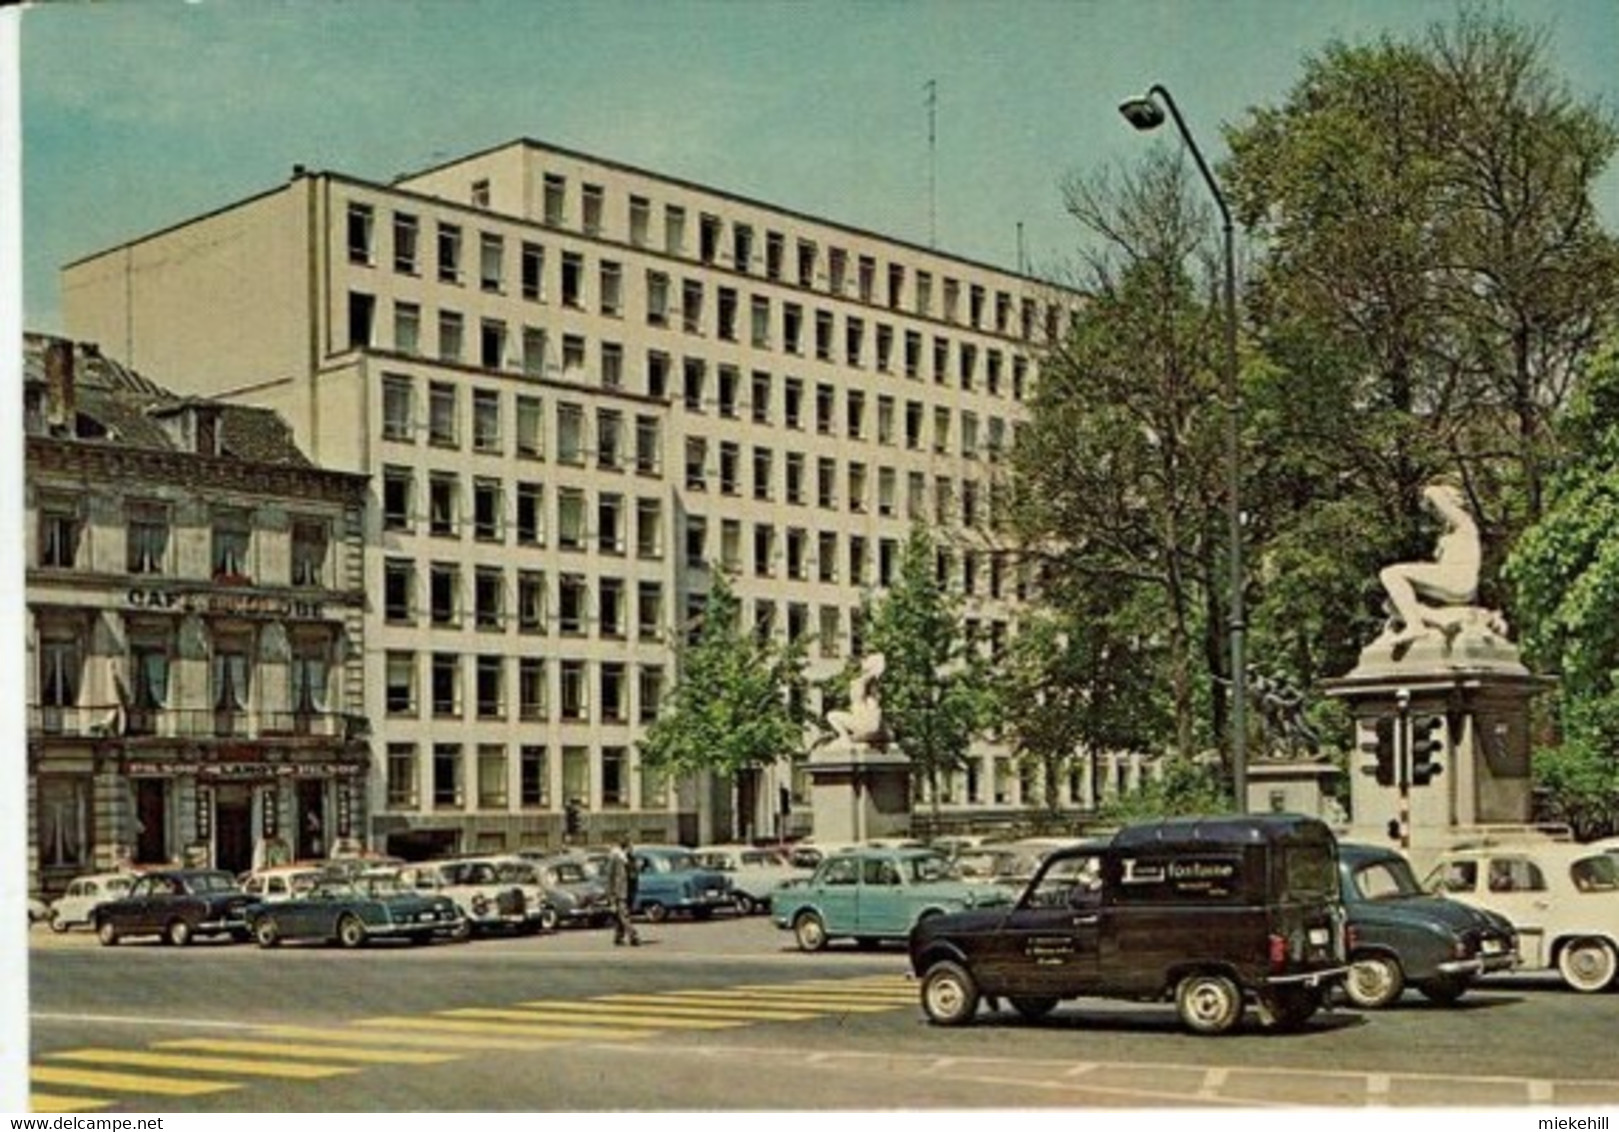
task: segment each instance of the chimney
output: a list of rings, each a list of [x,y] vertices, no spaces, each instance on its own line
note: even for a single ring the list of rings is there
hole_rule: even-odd
[[[75,371],[75,354],[73,341],[61,338],[52,338],[47,341],[44,356],[46,380],[46,423],[49,431],[56,433],[71,429],[76,412]]]

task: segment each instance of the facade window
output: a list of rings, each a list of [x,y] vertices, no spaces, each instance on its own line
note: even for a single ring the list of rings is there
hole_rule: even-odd
[[[685,521],[685,562],[688,567],[699,569],[705,567],[708,561],[708,553],[706,540],[707,528],[706,520],[703,516],[689,515]]]
[[[394,624],[409,624],[415,621],[415,564],[407,559],[388,559],[384,565],[384,608],[385,620]]]
[[[234,509],[215,512],[212,528],[212,572],[216,581],[241,582],[250,580],[251,522],[247,512]]]
[[[787,576],[794,580],[807,580],[807,559],[806,532],[800,528],[788,528],[786,535]]]
[[[857,275],[857,284],[860,301],[869,304],[874,301],[876,267],[875,260],[871,257],[863,255],[858,258]]]
[[[843,295],[847,285],[847,254],[844,249],[833,247],[828,250],[828,290],[835,295]]]
[[[734,288],[719,287],[717,297],[718,337],[725,341],[736,342],[738,335],[738,295]]]
[[[168,707],[169,680],[177,650],[173,628],[131,624],[129,658],[130,706],[125,725],[127,734],[155,734],[157,729],[154,714]]]
[[[642,581],[637,585],[637,637],[644,640],[658,640],[662,638],[664,614],[663,603],[663,591],[661,583]]]
[[[835,458],[822,457],[817,460],[817,505],[824,509],[833,509],[836,505],[836,485],[837,475]]]
[[[374,214],[371,206],[352,202],[347,207],[347,244],[349,263],[370,266],[373,262],[373,244]]]
[[[772,497],[773,471],[773,455],[771,449],[760,447],[754,447],[752,460],[753,466],[753,496],[756,500],[767,501]]]
[[[666,272],[649,270],[646,275],[647,312],[646,317],[649,325],[659,327],[667,326],[670,291],[670,280]]]
[[[808,606],[799,602],[790,602],[787,606],[787,626],[786,631],[789,642],[794,643],[802,640],[809,633],[809,613]]]
[[[393,252],[394,270],[402,274],[415,275],[419,273],[419,232],[418,221],[415,216],[396,212],[393,223]]]
[[[878,514],[888,517],[895,515],[897,482],[897,472],[893,467],[884,466],[879,468],[878,479]]]
[[[661,471],[661,433],[657,417],[638,416],[636,420],[636,444],[635,459],[637,472],[646,475],[658,475]]]
[[[578,636],[586,633],[588,616],[588,586],[584,576],[575,574],[562,574],[559,579],[559,631],[565,635]]]
[[[548,688],[545,663],[541,657],[520,657],[518,674],[519,718],[526,722],[544,720],[548,715]]]
[[[615,317],[621,315],[622,305],[622,266],[616,262],[604,261],[599,266],[599,303],[602,314]]]
[[[394,327],[393,338],[395,351],[402,354],[414,356],[420,354],[420,306],[414,303],[395,301],[394,306]]]
[[[586,354],[585,340],[582,336],[570,334],[563,337],[561,365],[564,379],[576,382],[584,380],[585,376]]]
[[[438,318],[438,356],[441,361],[458,363],[464,358],[464,321],[459,313],[451,311],[440,311]]]
[[[433,743],[432,777],[433,808],[441,810],[460,809],[464,807],[464,769],[462,763],[462,746],[456,743]]]
[[[478,390],[473,392],[473,447],[476,452],[498,453],[502,450],[500,396],[498,392],[486,390]]]
[[[724,519],[721,523],[720,548],[720,566],[729,573],[733,573],[741,570],[741,522],[733,519]]]
[[[618,662],[603,662],[598,670],[600,717],[604,722],[626,722],[628,718],[628,690],[626,678],[626,665]]]
[[[291,705],[295,714],[303,718],[324,713],[329,709],[330,643],[328,636],[320,636],[296,640],[290,662]]]
[[[455,283],[460,282],[461,231],[458,226],[440,223],[437,229],[437,274],[440,282]]]
[[[507,333],[505,324],[497,320],[485,319],[480,321],[480,364],[484,369],[498,370],[504,366]]]
[[[625,456],[623,414],[617,410],[602,409],[597,412],[596,427],[597,449],[597,466],[605,469],[618,470],[623,467]]]
[[[429,440],[432,445],[443,447],[455,447],[459,443],[457,392],[455,386],[445,383],[433,382],[429,389]]]
[[[504,628],[504,571],[498,567],[478,566],[474,576],[474,614],[476,627],[481,630],[500,630]]]
[[[568,550],[582,550],[585,546],[585,510],[586,498],[583,489],[569,487],[557,489],[556,495],[558,503],[557,544],[560,548]]]
[[[543,247],[534,243],[524,242],[521,246],[520,260],[521,292],[524,299],[532,301],[543,301],[545,297],[544,276],[544,268],[545,256]]]
[[[478,807],[485,810],[505,810],[508,805],[508,773],[506,748],[497,744],[480,744],[477,749]]]
[[[699,256],[702,262],[712,264],[717,259],[723,226],[723,222],[719,217],[706,213],[699,216]]]
[[[740,446],[734,442],[722,441],[719,446],[719,476],[721,493],[727,495],[736,495],[740,493]]]
[[[570,403],[560,403],[558,407],[557,462],[564,465],[582,466],[584,462],[585,438],[585,415],[581,406]]]
[[[418,771],[417,748],[413,743],[388,743],[386,750],[386,804],[389,809],[402,810],[416,808],[420,803],[420,787]]]
[[[753,526],[753,572],[756,577],[771,577],[774,571],[775,539],[774,529],[771,524],[760,523]]]
[[[920,332],[908,330],[905,333],[905,346],[904,371],[907,378],[919,378],[922,342]]]
[[[460,624],[460,566],[454,563],[435,562],[431,565],[429,573],[429,614],[431,623],[437,627],[454,627]]]
[[[881,445],[892,445],[894,441],[895,415],[895,404],[892,397],[884,396],[879,396],[877,403],[877,442]]]
[[[913,309],[915,313],[924,316],[931,316],[932,296],[932,276],[929,272],[917,271]]]
[[[950,448],[951,410],[944,406],[936,406],[934,410],[933,443],[933,451],[942,454],[948,453]]]
[[[434,717],[449,718],[459,717],[461,710],[461,657],[456,653],[433,653],[430,662],[430,671],[432,710]]]
[[[449,472],[432,472],[429,481],[429,532],[437,537],[456,537],[459,529],[459,476]]]
[[[818,383],[816,389],[815,410],[816,432],[822,435],[831,435],[835,429],[835,391],[830,384]]]
[[[597,511],[597,536],[599,549],[603,554],[622,555],[626,550],[624,502],[622,495],[614,493],[603,493],[599,496]]]
[[[796,247],[797,283],[801,287],[807,288],[813,286],[817,267],[817,246],[813,241],[799,240]]]
[[[73,631],[65,629],[58,630],[52,629],[49,638],[43,634],[39,643],[39,694],[41,706],[49,708],[68,708],[77,706],[83,673],[84,647],[77,634],[57,636],[57,632],[68,634]]]
[[[515,505],[516,511],[515,517],[516,539],[519,545],[530,546],[544,545],[544,489],[542,484],[524,481],[517,484]]]
[[[475,696],[477,717],[484,719],[499,719],[505,717],[504,689],[505,658],[498,655],[478,655],[475,662]]]
[[[648,351],[646,358],[646,396],[660,400],[668,396],[670,364],[668,355],[660,351]]]
[[[414,382],[408,377],[396,375],[385,375],[382,380],[383,424],[384,439],[408,442],[414,438]]]
[[[623,808],[629,804],[629,759],[625,748],[616,746],[602,748],[601,757],[602,805],[606,808]]]
[[[544,745],[525,745],[519,747],[519,806],[524,809],[543,809],[549,807],[550,799],[548,760],[548,750]]]
[[[546,174],[543,179],[542,198],[542,218],[547,225],[562,225],[565,221],[565,203],[566,185],[565,178],[555,174]]]
[[[879,541],[878,574],[878,585],[885,588],[891,585],[894,577],[899,551],[897,540],[885,538]]]
[[[317,587],[323,584],[323,576],[329,548],[330,533],[326,523],[313,520],[295,520],[292,525],[291,566],[291,584],[295,586]]]
[[[689,437],[686,443],[685,472],[685,482],[687,489],[697,491],[706,490],[707,441],[700,437]]]
[[[525,633],[543,633],[546,626],[546,588],[545,575],[541,572],[521,569],[518,574],[517,605],[519,631]]]
[[[684,280],[682,286],[682,328],[685,333],[697,335],[702,333],[703,306],[703,283],[695,280]]]
[[[819,582],[837,582],[838,568],[838,535],[833,532],[821,532],[817,537],[817,575]]]
[[[667,254],[673,256],[683,256],[684,250],[685,214],[683,208],[673,205],[666,205],[664,229],[665,234],[664,249]]]
[[[480,286],[483,291],[497,293],[503,291],[504,249],[504,241],[498,234],[482,233],[480,237]]]
[[[564,306],[576,309],[582,307],[582,293],[584,265],[582,256],[576,253],[564,253],[562,258],[561,301]]]
[[[770,344],[770,302],[768,298],[756,295],[750,301],[750,342],[755,349],[768,349]]]
[[[876,332],[876,367],[880,372],[891,373],[894,335],[892,327],[886,324],[878,324]]]
[[[831,361],[833,357],[834,320],[831,311],[816,311],[815,328],[815,349],[817,359],[824,361]]]
[[[126,569],[130,574],[155,575],[166,573],[170,526],[168,509],[161,504],[145,503],[132,503],[129,509],[126,531]]]
[[[706,379],[706,365],[702,359],[694,358],[686,358],[683,367],[683,400],[685,408],[692,412],[702,412],[704,407]]]
[[[559,669],[560,718],[565,721],[582,721],[588,718],[589,702],[586,678],[586,662],[577,660],[562,660]]]
[[[376,306],[376,296],[351,290],[348,297],[348,343],[351,348],[358,349],[371,347],[374,343]]]
[[[662,557],[662,509],[660,499],[642,497],[637,499],[636,510],[636,553],[639,558],[655,560]]]
[[[718,369],[718,411],[721,416],[730,419],[735,419],[738,415],[740,373],[733,367],[721,365]]]
[[[623,381],[623,347],[616,343],[603,342],[600,347],[600,382],[603,388],[614,389],[622,387]]]
[[[866,509],[866,467],[863,463],[851,462],[848,467],[848,509],[855,513],[863,513]]]
[[[803,327],[803,314],[801,306],[795,303],[783,303],[783,347],[786,352],[796,355],[802,355]]]
[[[784,383],[784,416],[786,427],[790,429],[803,429],[803,385],[800,379],[788,377]]]
[[[905,413],[905,447],[909,450],[919,450],[922,446],[922,436],[924,420],[924,410],[922,404],[916,401],[907,401]]]
[[[211,702],[216,712],[233,714],[247,711],[251,703],[251,686],[250,644],[246,638],[232,634],[215,640],[210,669],[211,675]],[[235,734],[233,725],[222,730],[226,734]]]
[[[819,610],[819,631],[818,635],[820,654],[823,658],[833,658],[841,655],[841,610],[835,606],[821,606]]]
[[[848,547],[848,582],[853,585],[862,586],[866,585],[868,550],[868,545],[865,536],[852,535]]]
[[[786,455],[785,476],[785,496],[789,504],[802,505],[804,500],[805,461],[802,453],[790,452]]]
[[[642,665],[638,673],[638,721],[646,724],[657,719],[660,711],[664,678],[664,672],[661,666]]]
[[[388,651],[385,662],[385,711],[393,716],[414,716],[418,715],[417,654],[409,651]]]
[[[909,472],[907,478],[907,496],[906,519],[917,520],[924,517],[926,506],[926,478],[923,472]]]
[[[543,430],[544,426],[543,403],[539,397],[519,395],[516,400],[515,426],[516,430],[516,450],[519,457],[536,460],[543,454]]]
[[[865,396],[863,391],[855,389],[847,391],[845,402],[845,427],[849,438],[860,439],[864,438],[865,424],[864,412],[865,404]]]
[[[647,247],[649,242],[651,205],[646,197],[631,195],[628,202],[628,212],[629,220],[628,227],[630,244],[637,247]]]
[[[751,379],[751,394],[750,401],[751,419],[756,423],[769,423],[771,416],[770,410],[771,392],[771,374],[761,371],[753,371]]]
[[[848,317],[845,323],[845,356],[847,364],[853,367],[860,367],[862,363],[864,346],[864,323],[860,318]]]
[[[596,235],[601,231],[603,214],[604,200],[603,188],[599,185],[585,184],[582,188],[582,227],[585,234]]]

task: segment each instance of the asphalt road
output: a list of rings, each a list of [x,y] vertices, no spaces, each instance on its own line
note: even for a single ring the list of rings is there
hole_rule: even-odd
[[[1185,1034],[1168,1004],[1068,1003],[1040,1025],[985,1010],[973,1026],[946,1030],[925,1023],[901,950],[800,952],[764,918],[644,925],[644,948],[613,948],[609,931],[568,931],[545,937],[356,951],[204,943],[183,949],[137,943],[102,949],[87,933],[58,936],[34,928],[30,953],[31,1091],[36,1110],[70,1112],[457,1111],[680,1111],[1329,1106],[1514,1106],[1532,1110],[1618,1104],[1619,995],[1576,995],[1543,976],[1496,977],[1448,1009],[1411,994],[1393,1009],[1365,1015],[1342,1008],[1319,1016],[1301,1035],[1276,1035],[1252,1027],[1216,1040]]]

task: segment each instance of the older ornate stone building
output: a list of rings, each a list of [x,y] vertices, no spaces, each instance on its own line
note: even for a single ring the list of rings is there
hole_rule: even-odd
[[[187,859],[238,871],[265,857],[326,855],[337,838],[357,841],[365,829],[368,758],[363,703],[363,530],[365,476],[316,469],[298,450],[285,424],[269,411],[178,397],[80,344],[30,334],[25,343],[25,493],[30,889],[54,893],[79,871]]]

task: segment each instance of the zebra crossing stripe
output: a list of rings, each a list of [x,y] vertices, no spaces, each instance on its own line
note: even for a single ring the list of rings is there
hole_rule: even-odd
[[[395,1050],[360,1048],[345,1048],[339,1045],[301,1044],[263,1040],[190,1038],[156,1042],[154,1048],[184,1050],[209,1053],[261,1054],[281,1057],[319,1059],[324,1058],[370,1064],[435,1064],[459,1059],[457,1055],[414,1050]]]
[[[61,1060],[101,1065],[240,1074],[250,1076],[309,1080],[329,1078],[356,1072],[354,1068],[240,1058],[214,1057],[143,1050],[86,1049],[53,1053],[46,1056],[53,1061]]]
[[[654,1031],[646,1029],[616,1029],[544,1024],[525,1024],[489,1021],[460,1020],[436,1014],[429,1017],[385,1017],[359,1020],[352,1024],[360,1027],[414,1030],[440,1030],[454,1034],[483,1034],[514,1037],[545,1037],[558,1039],[635,1040],[653,1036]]]
[[[707,1005],[671,1003],[667,997],[658,995],[615,994],[602,996],[592,1001],[617,1004],[621,1003],[645,1007],[652,1006],[686,1016],[724,1018],[760,1021],[797,1021],[813,1019],[820,1015],[799,1011],[756,1009],[719,1005]]]
[[[553,1039],[467,1035],[447,1033],[391,1032],[383,1028],[347,1031],[307,1027],[275,1026],[259,1031],[267,1037],[282,1037],[329,1046],[340,1056],[355,1046],[372,1048],[379,1044],[385,1045],[430,1047],[435,1050],[526,1052],[554,1049],[560,1042]]]
[[[145,1093],[169,1096],[196,1096],[241,1088],[240,1084],[157,1077],[148,1075],[109,1072],[68,1066],[47,1066],[35,1065],[30,1068],[30,1080],[49,1085],[62,1085],[103,1089],[111,1091]]]
[[[817,1009],[827,1012],[879,1012],[895,1009],[898,1004],[871,1001],[871,996],[863,995],[833,996],[800,992],[771,992],[760,990],[686,991],[664,992],[670,997],[678,1000],[719,1001],[803,1009]],[[904,1004],[909,1006],[911,999],[907,998]]]
[[[36,1113],[65,1113],[91,1111],[107,1107],[112,1102],[108,1100],[69,1096],[58,1094],[31,1092],[29,1100],[29,1110]]]
[[[604,1004],[572,1001],[546,1002],[523,1002],[518,1009],[501,1011],[454,1011],[456,1015],[505,1016],[536,1021],[589,1024],[597,1022],[624,1025],[644,1025],[667,1029],[712,1030],[731,1028],[745,1024],[741,1021],[709,1018],[683,1017],[632,1007],[616,1007]]]

